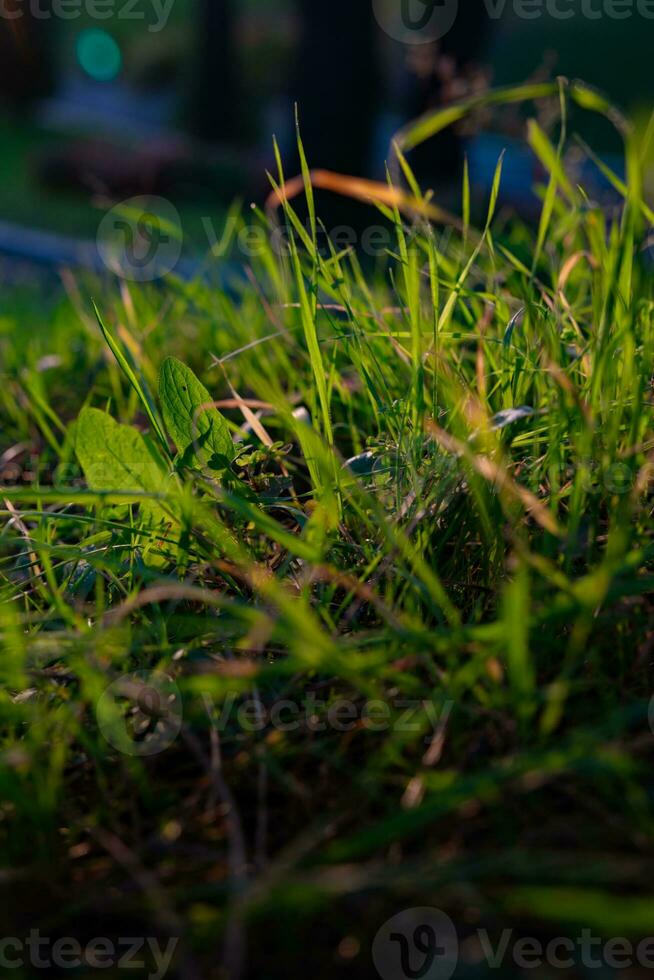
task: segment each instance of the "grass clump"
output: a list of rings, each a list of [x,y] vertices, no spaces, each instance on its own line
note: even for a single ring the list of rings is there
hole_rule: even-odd
[[[291,241],[285,253],[265,247],[230,292],[170,277],[165,286],[96,290],[100,324],[79,291],[50,311],[19,299],[0,320],[3,514],[0,566],[2,847],[14,894],[6,933],[97,934],[184,936],[173,967],[184,977],[201,964],[210,976],[370,976],[370,944],[385,919],[410,906],[438,906],[454,919],[462,946],[481,929],[553,936],[588,927],[604,937],[642,937],[651,919],[650,681],[654,531],[651,504],[654,351],[652,273],[646,242],[652,214],[642,197],[642,162],[648,151],[610,106],[585,86],[561,83],[494,95],[496,103],[555,97],[562,110],[556,134],[529,123],[528,138],[543,166],[542,217],[533,231],[500,208],[501,160],[483,221],[474,227],[467,185],[462,217],[444,236],[423,218],[429,208],[399,148],[398,164],[411,190],[377,202],[396,239],[378,269],[363,269],[352,250],[321,249],[311,193],[306,228],[280,190]],[[622,202],[602,210],[567,175],[568,105],[606,115],[625,137],[627,179],[606,173]],[[415,146],[474,105],[430,117],[401,135],[404,147]],[[490,971],[468,942],[468,971]]]

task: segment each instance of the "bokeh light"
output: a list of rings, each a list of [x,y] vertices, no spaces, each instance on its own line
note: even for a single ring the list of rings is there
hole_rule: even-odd
[[[109,33],[100,29],[89,29],[80,33],[76,45],[78,62],[83,70],[92,78],[97,81],[111,81],[119,75],[122,65],[122,55],[119,45]]]

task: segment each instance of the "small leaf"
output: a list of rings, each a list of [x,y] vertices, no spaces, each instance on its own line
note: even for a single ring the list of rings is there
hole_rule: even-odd
[[[348,468],[355,476],[368,476],[372,475],[375,466],[376,458],[373,452],[367,451],[349,459],[343,464],[343,468]]]
[[[230,462],[236,453],[226,420],[213,406],[213,400],[207,390],[187,366],[175,358],[167,358],[162,365],[159,392],[165,425],[180,455],[185,462],[193,458],[204,466],[217,457],[226,457]]]
[[[511,344],[512,338],[516,327],[523,322],[526,309],[523,307],[512,317],[506,329],[503,339],[503,344],[504,348],[508,348]]]
[[[92,408],[84,408],[79,417],[76,426],[76,452],[90,490],[147,493],[160,493],[164,491],[166,476],[163,466],[142,434],[132,427],[119,424],[108,413]],[[170,519],[156,502],[142,501],[141,512],[157,521]]]

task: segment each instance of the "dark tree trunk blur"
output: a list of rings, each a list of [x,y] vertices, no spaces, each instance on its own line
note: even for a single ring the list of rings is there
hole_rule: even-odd
[[[297,0],[301,23],[301,36],[291,95],[299,106],[307,153],[313,165],[362,173],[368,164],[378,91],[374,36],[374,20],[370,4],[362,0]],[[198,0],[199,12],[193,87],[194,127],[198,134],[209,139],[233,140],[239,136],[240,104],[237,59],[235,48],[233,0]]]
[[[313,167],[363,175],[369,168],[379,89],[375,39],[375,22],[370,2],[365,0],[298,0],[302,34],[291,96],[298,103],[302,136],[309,163]]]
[[[47,29],[52,30],[43,20],[37,20],[30,11],[29,4],[21,3],[17,0],[3,0],[3,17],[0,22],[0,100],[16,110],[24,109],[34,100],[50,93],[52,83],[52,68],[46,34]]]
[[[454,25],[432,50],[452,60],[455,74],[463,74],[483,57],[491,31],[491,22],[484,0],[465,0],[459,6],[459,12]],[[437,181],[458,178],[462,163],[462,144],[454,128],[449,128],[419,147],[410,154],[411,165],[420,179]],[[407,102],[408,118],[415,118],[445,103],[443,85],[436,69],[436,59],[431,71],[413,74],[409,90]]]
[[[369,173],[375,126],[379,111],[380,85],[377,45],[379,30],[369,0],[294,0],[300,19],[301,33],[290,93],[292,100],[298,104],[302,137],[310,166],[359,175]],[[244,137],[243,110],[235,37],[234,0],[197,0],[199,14],[191,117],[197,134],[213,141],[237,142]],[[451,56],[459,69],[464,69],[480,55],[489,31],[489,19],[483,0],[464,0],[454,27],[439,44],[440,53]],[[414,154],[418,171],[438,179],[456,172],[460,164],[460,144],[454,132],[447,132]],[[407,118],[417,116],[442,102],[442,83],[435,69],[413,77],[405,101]],[[298,158],[286,160],[287,173],[298,173]]]
[[[241,106],[238,65],[236,50],[234,6],[232,0],[198,0],[199,9],[196,33],[196,49],[191,107],[191,124],[195,133],[202,138],[213,141],[237,142],[239,138],[239,122]]]

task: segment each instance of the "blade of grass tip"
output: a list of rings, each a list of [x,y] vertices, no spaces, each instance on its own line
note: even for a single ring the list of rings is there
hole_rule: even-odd
[[[532,262],[530,278],[533,280],[537,270],[550,225],[555,206],[558,184],[557,178],[555,173],[552,169],[550,175],[541,213],[539,224],[538,234]]]
[[[468,155],[464,154],[463,179],[462,202],[463,232],[463,250],[466,251],[469,230],[471,217],[471,193]]]
[[[314,378],[316,385],[323,423],[323,433],[331,449],[334,445],[334,439],[331,420],[329,393],[325,375],[325,368],[320,347],[316,322],[317,310],[316,290],[312,287],[308,290],[295,238],[291,235],[289,239],[290,258],[294,273],[299,305],[301,323],[304,333]],[[303,240],[308,239],[308,250],[315,252],[314,244],[302,227],[297,216],[284,196],[282,200],[285,213],[294,226],[298,226]],[[275,140],[276,153],[280,170],[281,190],[283,194],[283,172],[278,148]],[[339,476],[336,461],[334,458],[334,473],[337,484]]]
[[[625,141],[625,161],[628,191],[627,199],[631,214],[625,215],[625,219],[630,219],[633,226],[633,230],[636,235],[640,235],[642,231],[640,218],[643,208],[643,191],[645,168],[640,159],[636,137],[632,132]]]
[[[558,146],[555,153],[535,120],[530,121],[530,134],[529,141],[542,162],[549,161],[552,165],[548,168],[550,175],[540,220],[537,241],[532,266],[532,280],[535,274],[545,242],[554,210],[559,182],[572,202],[574,202],[574,195],[562,164],[562,156],[566,138],[567,126],[567,116],[566,93],[565,87],[560,85],[561,129]]]
[[[577,202],[577,193],[565,172],[561,160],[561,152],[562,148],[560,144],[558,151],[554,148],[536,120],[529,120],[527,138],[531,148],[543,166],[556,180],[572,205]]]
[[[423,195],[410,166],[398,143],[394,141],[393,148],[405,177],[413,195],[419,201],[423,201]],[[387,169],[387,178],[390,186],[393,187],[391,176]]]
[[[650,115],[650,116],[641,141],[639,151],[641,162],[644,167],[647,164],[652,140],[654,137],[654,109]]]
[[[455,285],[450,294],[439,319],[439,331],[443,330],[449,321],[464,284],[482,249],[485,241],[489,238],[490,228],[494,217],[499,195],[504,158],[506,150],[502,150],[495,170],[484,232],[480,237],[468,261],[459,276]]]
[[[503,149],[500,154],[495,170],[485,228],[485,235],[489,232],[495,213],[499,196],[504,160],[507,151]]]
[[[289,196],[287,193],[289,183],[280,185],[268,171],[267,176],[273,189],[273,193],[268,203],[272,205],[272,198],[275,202],[275,206],[281,204],[282,209],[284,216],[288,219],[303,245],[312,259],[315,259],[315,251],[313,241],[310,235],[304,227],[289,202]],[[271,205],[269,212],[272,216],[275,212]]]
[[[304,184],[310,223],[312,239],[315,247],[317,242],[317,233],[315,205],[312,181],[310,172],[307,161],[301,136],[298,107],[296,103],[295,110],[296,137],[301,166],[301,171]]]
[[[415,432],[421,430],[424,411],[424,369],[422,355],[422,338],[420,318],[420,277],[415,247],[408,248],[398,208],[395,208],[394,219],[401,258],[401,266],[405,292],[405,301],[408,308],[412,345],[412,362],[414,397],[411,402],[412,420]],[[417,200],[422,200],[422,194],[414,175],[399,146],[395,145],[395,149],[400,165],[413,194]],[[393,187],[390,173],[387,169],[387,179],[390,187]]]
[[[325,374],[325,368],[319,342],[316,321],[316,312],[313,302],[315,297],[308,294],[305,284],[297,248],[292,241],[291,246],[291,255],[296,277],[296,283],[300,304],[300,315],[319,398],[323,420],[323,432],[329,446],[333,448],[334,444],[328,391]]]
[[[430,228],[427,239],[429,272],[430,295],[432,310],[432,328],[433,334],[432,341],[434,360],[432,375],[432,416],[437,418],[438,390],[438,383],[439,373],[437,367],[439,351],[439,319],[440,297],[439,274],[439,255],[434,238],[433,229]]]
[[[105,325],[96,303],[93,300],[93,307],[96,317],[104,338],[124,374],[134,389],[142,404],[154,431],[164,451],[166,460],[171,457],[169,447],[161,425],[155,413],[154,403],[135,374],[120,347]]]
[[[305,189],[305,175],[290,181],[285,181],[281,152],[276,137],[273,137],[273,149],[278,172],[278,181],[277,183],[269,172],[268,177],[273,188],[273,193],[267,202],[266,207],[271,219],[274,217],[275,207],[281,204],[284,214],[295,230],[312,260],[315,266],[318,260],[315,240],[303,225],[299,218],[290,204],[291,197],[296,195],[289,192],[289,187],[299,184],[299,192]],[[309,182],[312,177],[309,173]]]

